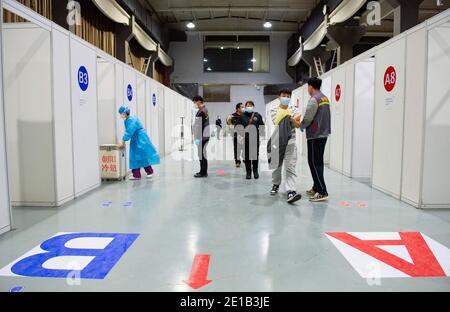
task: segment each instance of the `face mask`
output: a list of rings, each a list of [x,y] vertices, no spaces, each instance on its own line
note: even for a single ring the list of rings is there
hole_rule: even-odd
[[[253,113],[254,112],[254,108],[252,107],[247,107],[246,110],[247,113]]]
[[[291,99],[286,97],[282,97],[280,100],[281,104],[285,106],[289,106],[291,102]]]

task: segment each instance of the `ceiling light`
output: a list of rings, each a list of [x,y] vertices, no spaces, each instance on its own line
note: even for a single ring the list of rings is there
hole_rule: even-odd
[[[193,29],[197,26],[192,22],[189,22],[186,26],[188,27],[186,28]]]
[[[240,49],[240,46],[238,46],[237,49]]]
[[[211,67],[209,67],[208,66],[207,71],[212,71]]]
[[[253,69],[252,68],[248,68],[248,71],[253,71]]]
[[[203,62],[207,62],[209,61],[205,58],[204,57]]]
[[[266,21],[263,26],[265,27],[263,28],[271,28],[272,27],[272,23],[268,21]]]
[[[252,63],[255,63],[256,61],[255,57],[254,59],[253,57],[251,60]]]
[[[225,47],[221,46],[220,49],[223,50],[224,48]]]

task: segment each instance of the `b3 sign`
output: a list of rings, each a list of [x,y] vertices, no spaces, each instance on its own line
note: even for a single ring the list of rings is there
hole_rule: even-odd
[[[364,278],[426,277],[445,277],[450,276],[450,250],[446,247],[419,232],[381,232],[357,233],[344,232],[340,233],[326,233],[327,236],[335,246],[359,274]]]
[[[21,257],[0,270],[0,276],[14,276],[58,278],[65,278],[76,270],[80,278],[89,279],[104,279],[109,272],[140,234],[95,233],[58,233]]]

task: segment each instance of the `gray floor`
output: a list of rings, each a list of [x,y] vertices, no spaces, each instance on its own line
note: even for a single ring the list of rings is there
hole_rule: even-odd
[[[110,183],[62,208],[14,208],[16,230],[0,237],[0,267],[4,266],[58,232],[140,233],[139,237],[104,280],[82,280],[79,286],[69,286],[65,279],[0,277],[0,291],[7,291],[15,286],[23,286],[25,291],[192,291],[182,281],[188,279],[195,254],[211,254],[209,277],[213,282],[198,291],[450,291],[450,278],[383,278],[380,286],[371,286],[358,274],[324,234],[324,232],[384,232],[417,231],[422,232],[445,246],[450,247],[450,211],[428,211],[418,210],[372,189],[364,184],[327,170],[326,177],[331,197],[328,203],[314,204],[304,200],[293,206],[286,205],[284,193],[277,197],[267,196],[271,186],[270,172],[264,171],[260,180],[244,181],[244,169],[235,169],[232,162],[210,161],[210,178],[197,181],[191,177],[199,168],[197,162],[165,159],[162,165],[157,167],[154,181],[146,181]],[[299,190],[303,191],[312,186],[305,160],[299,166]],[[355,206],[360,199],[368,203],[368,207],[363,209]],[[343,201],[351,202],[352,208],[340,206]],[[111,207],[101,207],[104,201],[112,201]],[[132,201],[132,206],[124,209],[123,202]],[[225,175],[217,175],[216,170],[225,170]]]

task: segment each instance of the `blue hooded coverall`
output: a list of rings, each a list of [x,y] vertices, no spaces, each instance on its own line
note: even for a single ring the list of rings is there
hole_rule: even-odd
[[[145,168],[149,166],[154,165],[160,164],[160,158],[157,152],[145,130],[142,124],[137,117],[133,116],[129,116],[124,122],[125,126],[125,133],[122,139],[124,141],[130,141],[129,161],[129,165],[130,169],[134,169]]]

